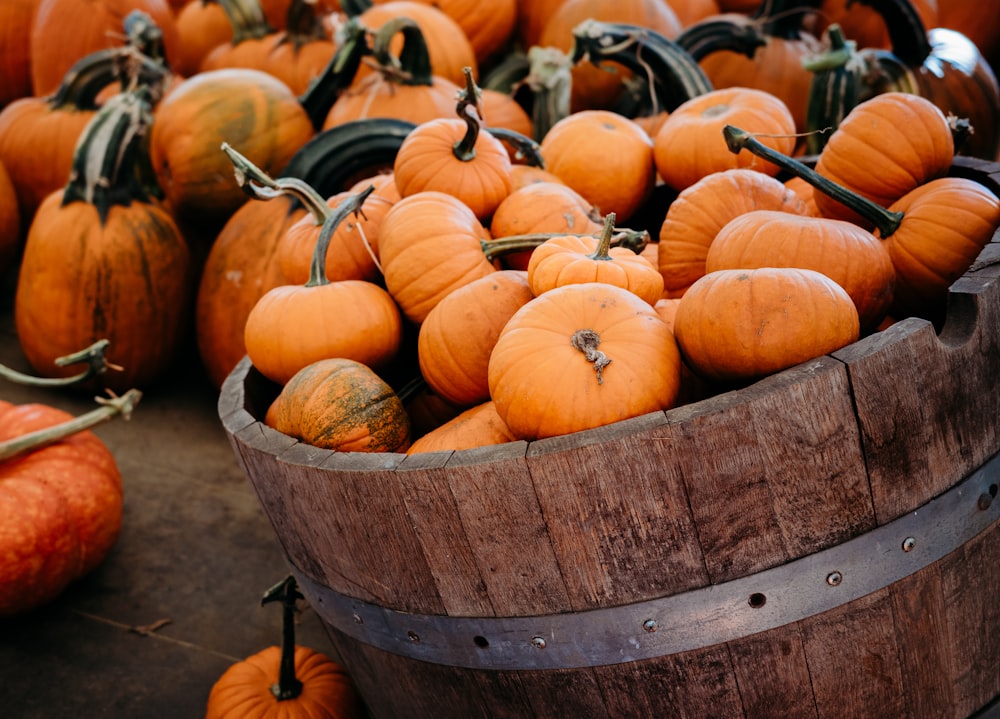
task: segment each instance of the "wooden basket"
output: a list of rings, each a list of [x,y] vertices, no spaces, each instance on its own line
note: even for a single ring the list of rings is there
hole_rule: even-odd
[[[334,656],[348,668],[374,717],[968,717],[1000,694],[1000,373],[1000,234],[952,287],[943,328],[913,317],[838,351],[717,397],[573,435],[464,451],[415,455],[334,453],[299,443],[259,421],[278,390],[244,359],[224,383],[218,414],[308,600],[327,626]],[[1000,192],[1000,165],[966,160],[954,168]]]

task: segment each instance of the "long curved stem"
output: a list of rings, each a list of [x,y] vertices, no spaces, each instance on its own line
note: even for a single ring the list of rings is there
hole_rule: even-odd
[[[324,199],[307,183],[299,178],[287,177],[275,180],[227,143],[223,142],[220,148],[226,153],[233,165],[235,177],[240,187],[245,193],[258,200],[270,200],[283,195],[289,195],[300,201],[315,220],[316,226],[321,224],[330,216],[330,210]]]
[[[568,236],[580,236],[580,233],[562,232],[564,233],[529,233],[481,241],[481,247],[488,260],[492,261],[510,253],[519,252],[533,249],[547,240],[557,237]],[[609,236],[609,247],[625,247],[638,254],[646,247],[650,238],[648,231],[625,228],[616,228]]]
[[[886,238],[897,230],[903,218],[903,213],[890,211],[874,202],[848,189],[829,180],[804,164],[778,152],[760,142],[751,133],[728,124],[722,131],[729,150],[735,154],[744,149],[759,157],[804,180],[818,190],[849,207],[877,227],[882,237]]]
[[[329,284],[329,280],[326,273],[326,258],[332,237],[338,226],[348,215],[361,213],[361,209],[364,202],[374,191],[374,185],[370,185],[360,192],[349,195],[342,200],[334,210],[330,211],[324,222],[314,249],[310,270],[310,276],[305,286],[312,287]]]
[[[61,387],[83,382],[110,369],[120,370],[124,368],[106,361],[105,353],[110,344],[109,340],[101,339],[84,349],[55,359],[56,366],[62,367],[87,362],[87,368],[79,374],[61,378],[46,378],[25,374],[4,365],[0,364],[0,376],[12,382],[27,386],[50,387]]]
[[[467,85],[459,95],[459,101],[456,108],[457,115],[466,123],[466,131],[463,137],[453,145],[453,155],[462,162],[468,162],[474,159],[476,155],[475,145],[482,127],[480,104],[481,91],[474,81],[471,68],[467,66],[462,68]]]
[[[0,443],[0,462],[43,448],[65,438],[83,431],[119,415],[127,420],[143,395],[138,389],[131,389],[121,396],[113,395],[109,398],[98,397],[94,398],[101,406],[89,412],[62,423],[13,438]]]

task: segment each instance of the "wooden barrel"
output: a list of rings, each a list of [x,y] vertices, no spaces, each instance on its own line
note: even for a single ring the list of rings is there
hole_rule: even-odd
[[[1000,363],[1000,234],[952,287],[943,328],[913,317],[838,351],[774,375],[737,391],[574,435],[463,451],[412,455],[335,453],[302,444],[267,427],[259,420],[278,390],[244,359],[222,387],[218,411],[239,460],[276,532],[303,592],[328,629],[334,655],[352,674],[374,717],[955,717],[969,717],[1000,695]],[[972,162],[956,167],[1000,192],[1000,166]]]

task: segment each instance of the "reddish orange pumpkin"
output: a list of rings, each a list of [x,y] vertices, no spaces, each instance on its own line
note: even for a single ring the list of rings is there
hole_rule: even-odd
[[[83,431],[36,450],[0,462],[0,550],[0,616],[9,616],[37,607],[54,599],[73,581],[95,569],[115,544],[121,528],[123,500],[121,476],[113,455],[92,431]],[[74,420],[73,416],[61,410],[41,404],[15,405],[0,400],[0,443]]]

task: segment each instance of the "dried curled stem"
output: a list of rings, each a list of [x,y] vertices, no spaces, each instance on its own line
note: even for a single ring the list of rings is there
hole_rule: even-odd
[[[601,341],[599,334],[592,329],[582,329],[575,332],[570,339],[572,346],[583,353],[587,361],[593,363],[597,378],[598,384],[603,384],[603,370],[613,361],[602,352],[597,349]]]

